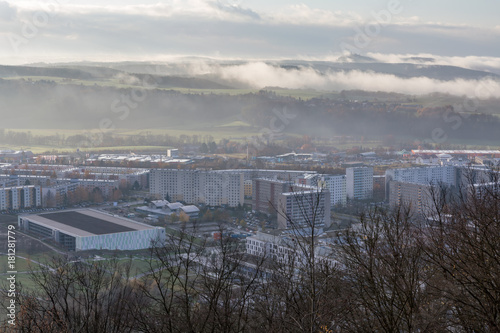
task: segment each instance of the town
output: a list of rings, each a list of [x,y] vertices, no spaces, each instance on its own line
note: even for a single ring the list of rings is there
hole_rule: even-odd
[[[500,150],[428,150],[396,151],[382,155],[372,152],[350,154],[339,152],[334,167],[326,167],[331,156],[318,153],[289,153],[280,155],[237,160],[232,164],[243,168],[215,169],[204,167],[206,159],[217,160],[218,155],[204,154],[183,156],[178,149],[169,149],[163,154],[87,154],[70,164],[67,155],[34,155],[30,152],[1,151],[0,159],[12,161],[0,164],[0,209],[3,214],[17,214],[28,217],[19,220],[29,221],[29,215],[54,216],[54,211],[100,210],[99,216],[106,214],[127,224],[128,219],[140,224],[177,229],[189,222],[203,229],[199,236],[207,238],[220,237],[220,229],[223,224],[229,233],[244,242],[249,236],[250,244],[264,232],[283,232],[286,236],[287,230],[311,227],[308,217],[314,215],[314,227],[323,232],[350,227],[359,217],[360,207],[366,209],[375,206],[393,208],[405,203],[411,203],[413,212],[422,216],[432,216],[431,193],[442,186],[455,190],[467,188],[471,175],[476,185],[489,183],[491,169],[500,164]],[[100,249],[125,249],[113,243],[94,243],[94,247],[76,247],[75,235],[59,224],[50,231],[50,225],[41,224],[36,227],[33,219],[29,224],[24,223],[22,230],[48,241],[47,236],[54,235],[50,241],[69,251]],[[320,168],[306,168],[318,165],[334,170],[335,174],[322,173]],[[259,164],[263,158],[270,169],[247,168]],[[132,162],[139,162],[143,167],[125,167]],[[146,243],[141,243],[142,249],[150,246]],[[64,232],[65,238],[55,237]],[[65,160],[68,164],[55,164]]]

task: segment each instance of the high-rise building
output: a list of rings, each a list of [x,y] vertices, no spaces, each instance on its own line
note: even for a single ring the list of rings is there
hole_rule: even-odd
[[[291,192],[281,193],[278,199],[277,207],[279,211],[277,220],[279,229],[302,228],[313,228],[330,227],[331,223],[330,216],[330,194],[327,190],[319,189],[313,190],[295,190]]]
[[[420,184],[436,184],[441,183],[452,186],[456,185],[457,175],[456,167],[452,166],[430,166],[426,167],[418,167],[406,168],[390,169],[386,170],[386,182],[393,180],[396,181]]]
[[[278,200],[280,196],[283,192],[287,192],[291,191],[293,183],[279,180],[267,179],[254,179],[252,186],[253,193],[252,194],[252,209],[261,212],[269,214],[276,214],[278,209]]]
[[[238,172],[225,170],[217,171],[193,170],[161,169],[152,169],[150,175],[150,193],[164,198],[168,197],[171,201],[183,201],[192,204],[202,203],[211,206],[218,206],[227,205],[231,207],[236,207],[244,202],[243,174]]]
[[[424,215],[432,215],[435,210],[434,204],[432,200],[432,191],[439,191],[439,188],[429,184],[420,184],[395,181],[391,181],[389,184],[390,195],[389,202],[391,208],[402,206],[406,209],[409,209],[413,214]]]
[[[371,199],[373,196],[373,167],[352,167],[346,169],[346,194],[349,199],[360,200]]]
[[[331,206],[338,205],[345,205],[347,196],[346,191],[346,175],[321,175],[317,185],[328,190],[330,194],[330,200]]]
[[[29,208],[42,207],[42,201],[41,190],[40,186],[30,185],[25,186],[0,188],[0,210],[16,210]]]

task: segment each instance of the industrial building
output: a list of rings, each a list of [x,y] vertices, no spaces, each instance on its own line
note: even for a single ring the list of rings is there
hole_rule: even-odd
[[[165,239],[165,229],[160,227],[154,227],[124,218],[115,216],[91,209],[81,209],[79,210],[72,210],[39,214],[35,215],[20,215],[18,218],[18,226],[21,230],[50,239],[60,244],[67,249],[71,251],[78,251],[98,249],[115,250],[134,250],[150,248],[153,241],[161,241]]]

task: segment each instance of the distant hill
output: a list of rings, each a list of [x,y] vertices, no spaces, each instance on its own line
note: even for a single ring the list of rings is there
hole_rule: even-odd
[[[31,77],[35,76],[46,77],[53,77],[88,81],[99,80],[116,80],[128,83],[141,85],[147,80],[145,84],[162,88],[171,88],[208,89],[229,89],[229,86],[214,82],[204,78],[199,78],[175,76],[152,75],[141,73],[129,73],[118,70],[112,68],[86,65],[82,66],[68,65],[63,65],[58,67],[18,66],[0,66],[0,78],[19,77]]]
[[[36,64],[32,67],[24,66],[1,66],[0,71],[0,77],[10,76],[14,73],[20,75],[30,75],[68,77],[83,79],[96,79],[109,78],[121,74],[128,74],[140,78],[140,74],[149,74],[154,73],[155,77],[163,77],[161,81],[164,87],[178,87],[208,89],[244,88],[241,82],[232,82],[211,72],[194,73],[192,65],[203,64],[209,66],[221,67],[243,65],[249,61],[235,60],[220,60],[198,57],[187,57],[171,62],[135,62],[97,63],[83,62],[51,65],[56,67],[49,67],[45,64]],[[425,77],[440,80],[471,79],[481,79],[487,77],[492,77],[500,79],[500,75],[487,71],[473,70],[455,66],[438,65],[422,63],[433,63],[435,59],[427,57],[407,57],[408,63],[382,63],[373,58],[355,54],[340,57],[335,61],[314,61],[298,60],[262,61],[270,65],[290,70],[298,70],[302,68],[312,68],[321,73],[347,71],[358,71],[393,75],[404,78]]]
[[[377,62],[375,59],[370,57],[364,56],[357,54],[349,54],[351,55],[346,55],[342,56],[337,59],[337,62],[343,62],[364,63],[368,63]]]
[[[0,77],[4,78],[8,77],[27,76],[41,76],[56,77],[78,79],[89,80],[95,77],[90,73],[80,69],[64,68],[40,67],[16,66],[0,66]]]
[[[473,70],[455,66],[435,65],[427,65],[408,63],[391,63],[369,62],[337,62],[315,61],[284,61],[279,63],[281,66],[285,65],[289,67],[296,66],[311,67],[321,72],[332,71],[336,72],[343,71],[357,71],[377,73],[387,74],[405,78],[418,77],[426,77],[439,80],[472,79],[479,79],[487,77],[492,77],[500,79],[500,75],[485,71]]]

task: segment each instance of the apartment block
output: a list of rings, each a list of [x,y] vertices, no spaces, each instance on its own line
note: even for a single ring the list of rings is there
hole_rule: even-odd
[[[352,167],[346,169],[346,192],[348,199],[361,200],[371,199],[373,196],[373,167]]]
[[[236,207],[244,202],[244,190],[243,181],[244,177],[242,173],[224,170],[218,171],[194,170],[162,169],[153,169],[150,173],[150,193],[164,198],[168,195],[171,201],[183,201],[192,204],[205,204],[211,206],[216,206],[227,205],[231,207]]]
[[[8,187],[4,188],[0,188],[0,210],[17,210],[22,209],[33,208],[42,206],[41,187],[32,185],[30,186]]]
[[[332,206],[337,205],[345,205],[347,197],[346,188],[346,175],[322,175],[318,182],[318,186],[324,188],[328,190],[330,194],[330,202]]]
[[[291,192],[293,183],[279,180],[267,179],[254,179],[252,186],[253,193],[252,194],[252,209],[261,212],[269,214],[276,214],[278,209],[278,201],[281,194],[285,192]]]
[[[435,210],[433,205],[432,194],[433,191],[439,191],[438,187],[428,184],[420,184],[394,181],[390,181],[389,186],[390,196],[389,201],[390,207],[395,208],[401,206],[409,208],[412,214],[423,215],[432,215]]]
[[[278,229],[302,228],[311,227],[319,228],[324,227],[328,228],[331,224],[330,215],[330,194],[327,190],[319,189],[314,190],[309,190],[286,192],[279,195],[277,207],[279,211],[278,220]]]

